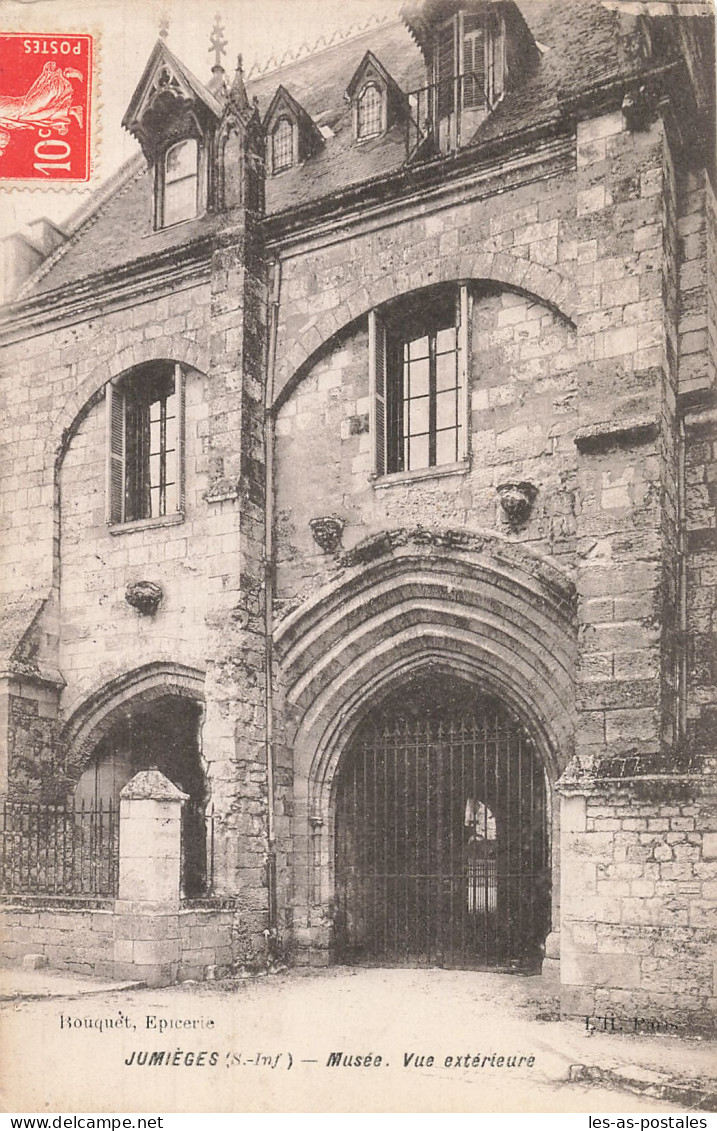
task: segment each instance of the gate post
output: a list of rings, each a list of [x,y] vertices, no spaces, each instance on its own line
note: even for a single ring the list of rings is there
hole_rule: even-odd
[[[119,898],[115,904],[115,927],[114,954],[115,976],[139,978],[151,985],[168,984],[176,979],[181,957],[179,921],[181,862],[181,812],[188,795],[183,793],[157,769],[138,772],[120,793]]]

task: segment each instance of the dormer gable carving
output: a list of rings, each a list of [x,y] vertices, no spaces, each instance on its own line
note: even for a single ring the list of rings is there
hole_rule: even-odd
[[[324,138],[319,128],[309,114],[284,86],[280,84],[264,117],[264,128],[266,136],[267,168],[273,174],[279,173],[306,160],[324,144]]]
[[[370,49],[365,54],[353,75],[345,93],[345,99],[351,103],[354,140],[361,141],[385,133],[395,122],[404,118],[406,107],[406,96],[388,71]]]
[[[185,66],[171,51],[162,39],[156,44],[122,121],[122,126],[137,138],[149,163],[155,165],[159,155],[175,142],[192,137],[206,145],[213,134],[222,115],[222,104]]]

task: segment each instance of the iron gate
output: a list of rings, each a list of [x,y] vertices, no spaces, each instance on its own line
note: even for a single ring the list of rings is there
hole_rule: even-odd
[[[379,961],[467,966],[534,966],[549,926],[550,885],[545,780],[539,757],[521,725],[494,699],[424,685],[378,709],[360,728],[339,775],[336,797],[336,943],[343,961]]]

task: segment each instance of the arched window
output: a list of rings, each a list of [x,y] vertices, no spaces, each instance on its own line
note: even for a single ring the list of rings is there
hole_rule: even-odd
[[[294,162],[293,127],[291,121],[285,117],[280,117],[272,132],[272,172],[277,173],[292,166]]]
[[[165,152],[163,167],[163,181],[161,190],[160,227],[166,227],[193,218],[198,214],[199,180],[199,153],[197,141],[191,138],[177,143]]]
[[[185,375],[181,364],[159,361],[149,363],[108,384],[106,391],[108,410],[108,479],[107,518],[111,525],[181,516],[183,509]]]
[[[377,477],[396,472],[417,471],[460,463],[466,459],[468,448],[468,395],[471,360],[471,307],[468,287],[464,284],[457,288],[441,288],[421,296],[409,296],[381,312],[371,311],[369,315],[369,376],[372,422],[370,430],[375,439],[374,473]]]
[[[382,119],[383,99],[380,91],[375,83],[368,83],[358,98],[357,117],[357,137],[361,140],[379,135],[382,131]]]

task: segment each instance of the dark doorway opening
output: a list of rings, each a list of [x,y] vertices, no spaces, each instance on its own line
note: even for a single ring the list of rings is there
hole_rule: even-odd
[[[545,777],[539,755],[523,726],[501,702],[459,682],[435,679],[414,681],[378,706],[358,728],[338,774],[335,805],[336,944],[340,960],[531,969],[537,965],[549,926],[550,896],[549,845]]]
[[[199,739],[202,707],[194,701],[174,696],[164,696],[146,704],[130,704],[112,728],[97,745],[92,761],[82,775],[75,791],[75,805],[89,804],[95,806],[110,803],[117,807],[122,787],[139,771],[156,768],[189,797],[182,807],[182,895],[187,898],[197,898],[208,893],[206,808],[208,800],[204,773],[201,765]]]

